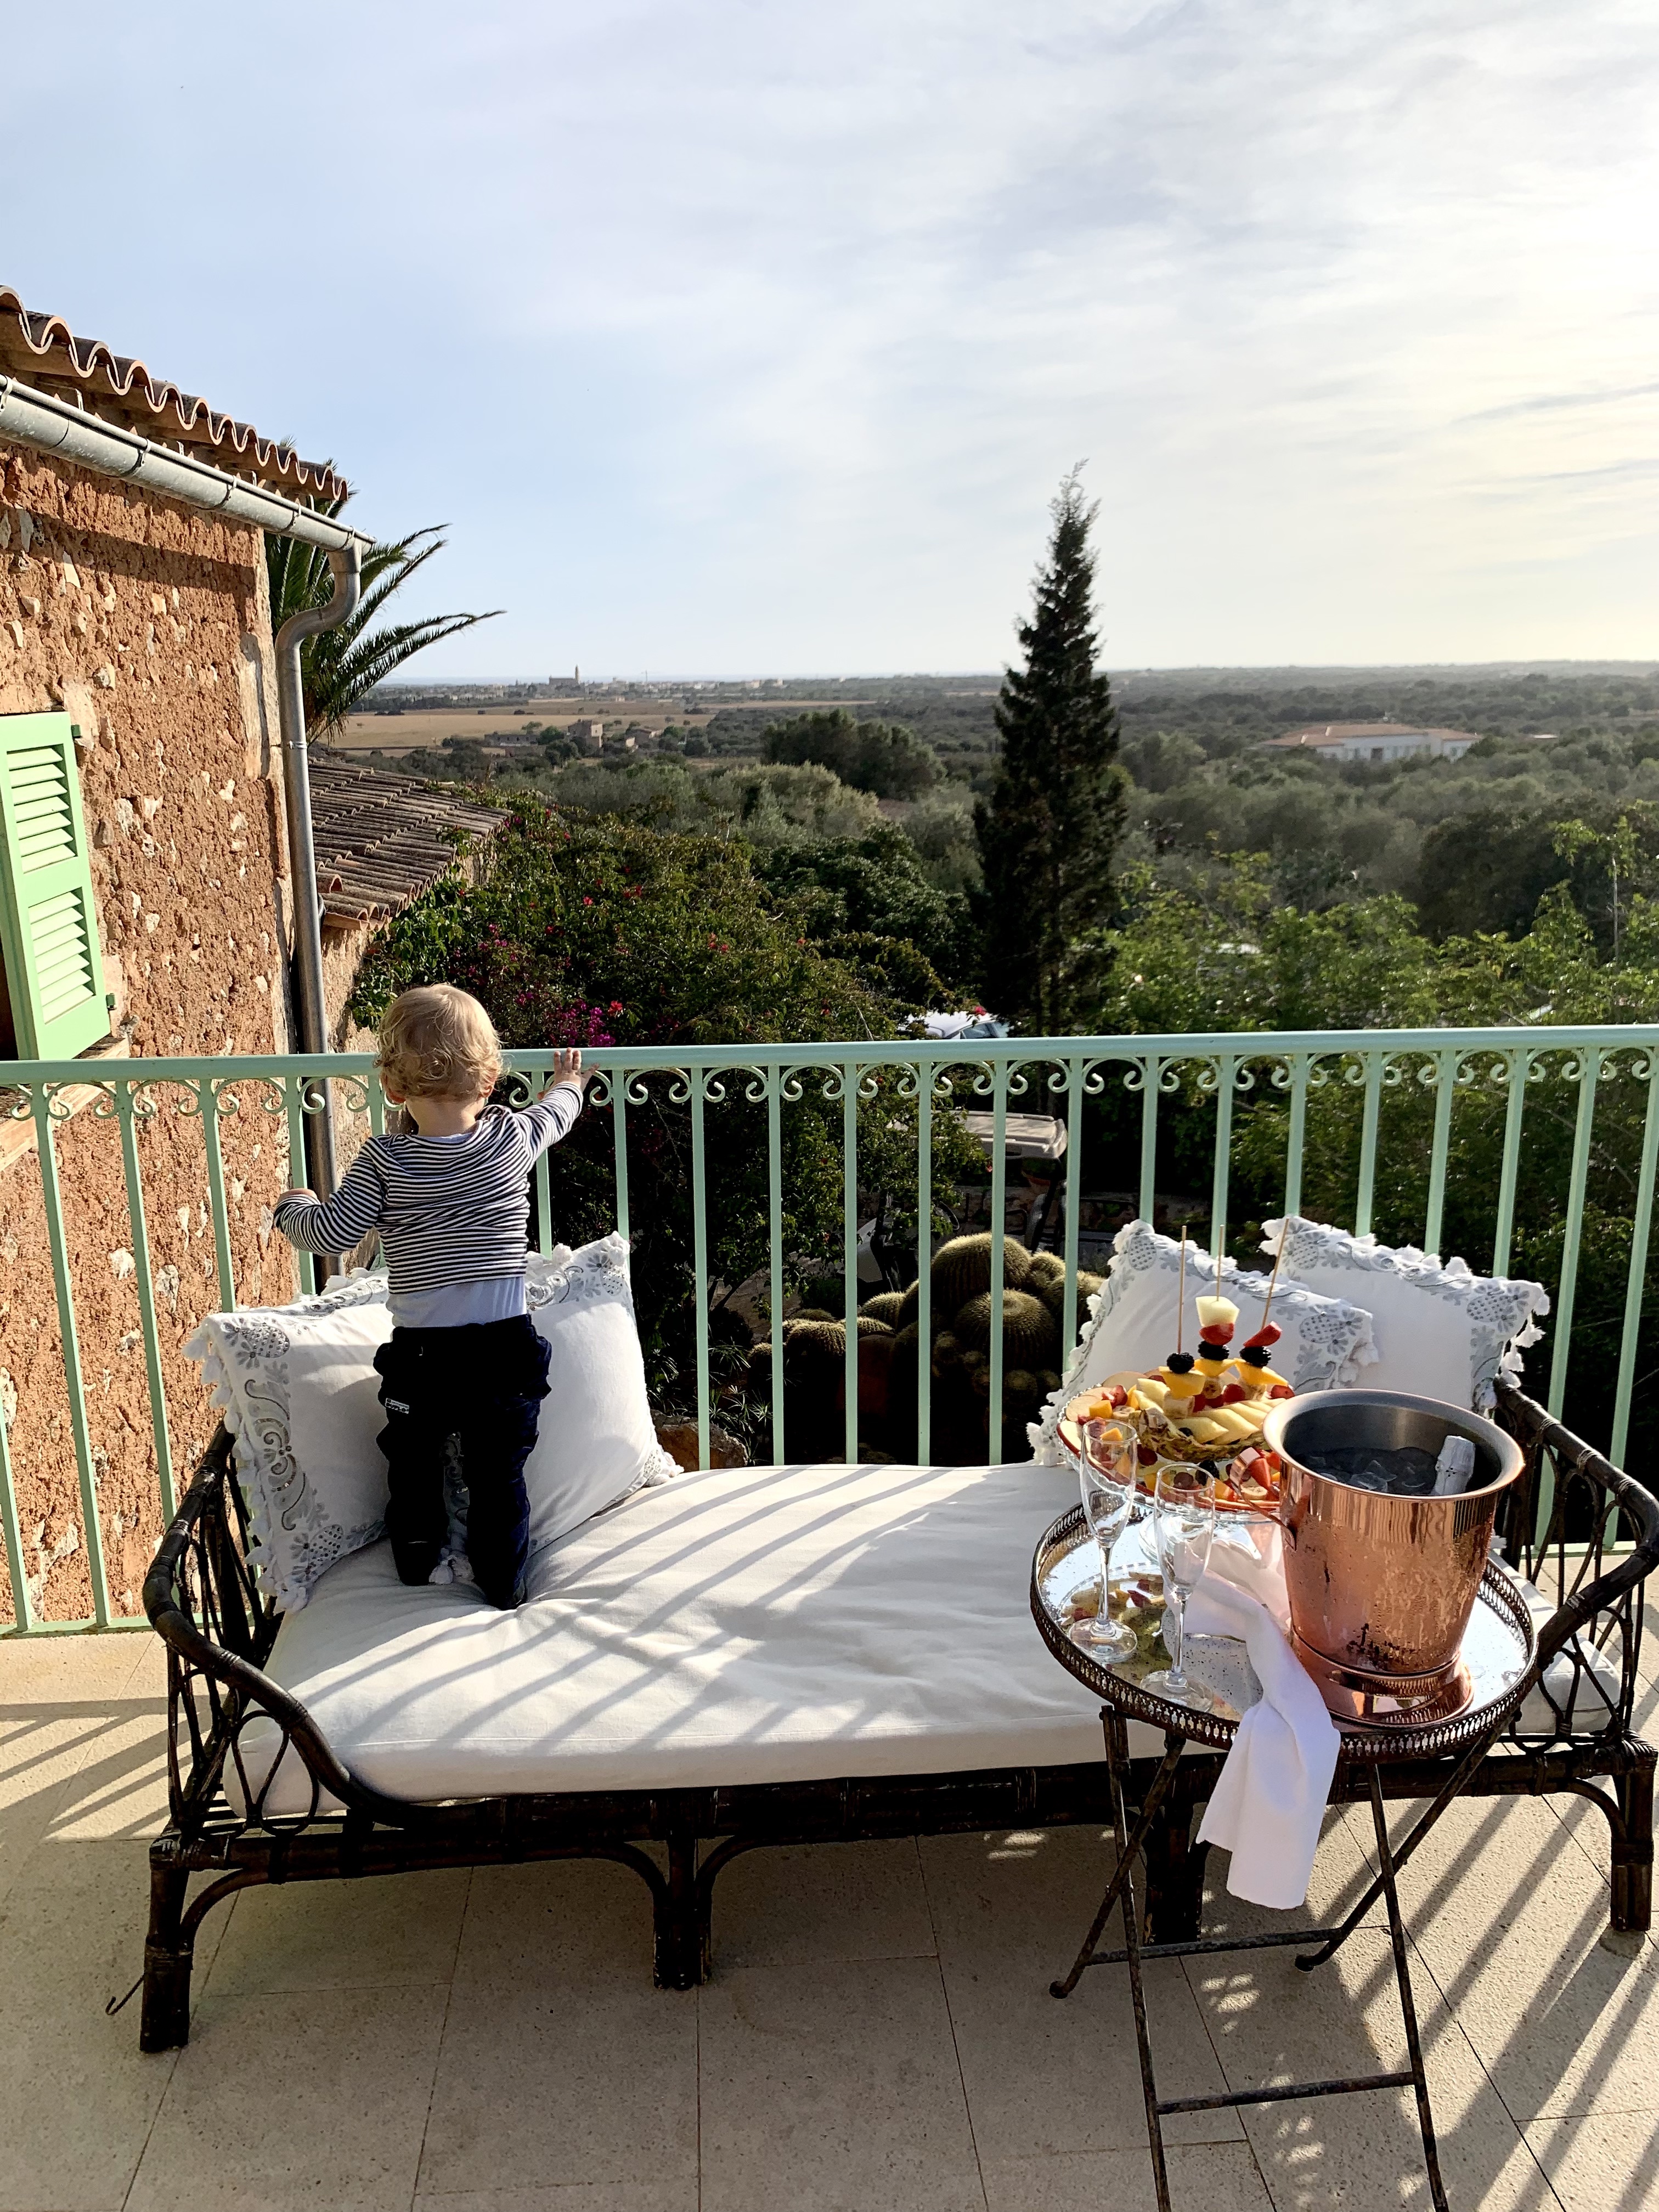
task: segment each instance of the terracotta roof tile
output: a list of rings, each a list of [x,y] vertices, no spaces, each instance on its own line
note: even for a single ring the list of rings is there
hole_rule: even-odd
[[[28,310],[15,290],[0,284],[0,371],[59,398],[68,398],[100,420],[113,422],[164,445],[183,447],[196,458],[297,499],[331,501],[344,496],[349,487],[330,465],[305,462],[289,447],[261,437],[252,427],[212,410],[206,402],[155,377],[143,362],[114,354],[103,342],[79,337],[58,317]]]
[[[458,860],[454,833],[487,841],[510,818],[507,811],[486,807],[415,778],[379,772],[313,750],[309,762],[313,837],[325,926],[340,929],[388,919],[450,872]]]

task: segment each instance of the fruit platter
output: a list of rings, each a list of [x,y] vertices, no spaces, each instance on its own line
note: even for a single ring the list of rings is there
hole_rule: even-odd
[[[1282,1333],[1269,1319],[1271,1291],[1262,1325],[1236,1352],[1231,1347],[1239,1313],[1235,1303],[1219,1295],[1197,1297],[1198,1349],[1194,1354],[1178,1347],[1162,1365],[1142,1373],[1123,1371],[1072,1397],[1057,1423],[1060,1441],[1073,1455],[1081,1455],[1081,1425],[1094,1419],[1118,1421],[1133,1436],[1142,1488],[1149,1488],[1156,1465],[1175,1460],[1205,1468],[1212,1473],[1217,1509],[1232,1512],[1273,1512],[1281,1489],[1279,1462],[1264,1443],[1261,1427],[1272,1404],[1294,1395],[1291,1384],[1269,1365],[1271,1349]]]

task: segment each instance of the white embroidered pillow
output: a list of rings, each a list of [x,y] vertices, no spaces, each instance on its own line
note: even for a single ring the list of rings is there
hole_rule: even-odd
[[[1064,1455],[1054,1434],[1059,1415],[1070,1397],[1121,1370],[1140,1371],[1158,1365],[1176,1348],[1181,1264],[1180,1245],[1139,1219],[1118,1231],[1105,1286],[1090,1302],[1091,1320],[1062,1382],[1028,1432],[1038,1463],[1058,1464]],[[1282,1271],[1273,1295],[1271,1319],[1283,1332],[1271,1355],[1271,1364],[1300,1391],[1352,1386],[1362,1378],[1370,1384],[1369,1363],[1375,1359],[1370,1315],[1346,1298],[1325,1296]],[[1267,1273],[1247,1273],[1225,1261],[1222,1271],[1222,1292],[1239,1306],[1237,1341],[1242,1343],[1261,1326],[1270,1279]],[[1184,1340],[1190,1349],[1198,1332],[1193,1298],[1216,1287],[1215,1263],[1189,1242],[1186,1257]]]
[[[1492,1404],[1498,1372],[1520,1376],[1522,1349],[1542,1339],[1536,1317],[1549,1311],[1549,1296],[1537,1282],[1475,1275],[1461,1257],[1444,1261],[1409,1247],[1393,1248],[1295,1216],[1264,1222],[1263,1253],[1277,1254],[1282,1235],[1287,1236],[1283,1267],[1325,1295],[1361,1300],[1373,1316],[1378,1364],[1365,1375],[1366,1387],[1407,1391],[1480,1410]]]
[[[658,1443],[647,1395],[628,1273],[628,1244],[615,1232],[574,1252],[562,1267],[532,1262],[526,1297],[533,1323],[550,1344],[549,1396],[544,1400],[537,1443],[525,1472],[531,1507],[530,1547],[532,1554],[640,1486],[671,1479],[678,1468]]]
[[[282,1309],[247,1309],[209,1316],[185,1346],[185,1355],[201,1363],[205,1383],[234,1442],[236,1464],[256,1540],[249,1556],[280,1610],[303,1607],[313,1583],[340,1558],[381,1537],[386,1499],[386,1463],[375,1440],[384,1422],[372,1356],[392,1333],[385,1276],[364,1272]]]
[[[251,1557],[279,1610],[298,1610],[317,1578],[340,1559],[382,1536],[387,1492],[386,1462],[376,1441],[384,1423],[373,1352],[392,1332],[384,1273],[359,1273],[281,1310],[249,1309],[208,1316],[187,1344],[230,1431],[256,1540]],[[655,1439],[628,1279],[626,1243],[614,1234],[572,1254],[568,1247],[528,1257],[526,1299],[534,1325],[550,1344],[550,1388],[526,1474],[532,1551],[556,1539],[641,1485],[664,1480],[678,1470]]]

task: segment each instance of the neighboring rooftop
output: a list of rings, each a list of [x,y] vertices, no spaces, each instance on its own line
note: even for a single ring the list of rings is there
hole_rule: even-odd
[[[507,811],[486,807],[411,777],[378,773],[313,750],[309,763],[314,846],[325,927],[343,929],[391,918],[450,872],[458,861],[458,836],[486,844],[510,818]]]
[[[1327,723],[1304,726],[1266,742],[1266,746],[1278,750],[1307,750],[1337,757],[1383,759],[1425,751],[1456,757],[1480,740],[1477,733],[1465,730],[1415,726],[1386,720],[1376,722]]]
[[[176,447],[228,471],[294,497],[325,501],[343,498],[349,488],[330,464],[306,463],[290,447],[261,437],[251,426],[214,410],[207,402],[155,377],[141,361],[116,354],[101,341],[78,336],[58,316],[27,310],[15,290],[0,284],[0,374],[10,374],[31,387],[72,403],[99,420],[116,423],[163,445]]]

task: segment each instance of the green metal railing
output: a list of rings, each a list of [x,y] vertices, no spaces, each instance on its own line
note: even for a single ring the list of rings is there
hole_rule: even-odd
[[[915,1215],[934,1221],[933,1139],[935,1115],[991,1102],[989,1220],[994,1286],[1003,1284],[1006,1204],[1006,1125],[1012,1102],[1064,1118],[1064,1344],[1075,1343],[1085,1106],[1092,1100],[1138,1109],[1138,1210],[1151,1218],[1158,1188],[1160,1144],[1176,1121],[1190,1162],[1195,1115],[1210,1115],[1208,1249],[1226,1247],[1237,1101],[1270,1098],[1283,1109],[1283,1166],[1272,1212],[1301,1212],[1309,1163],[1310,1099],[1357,1099],[1359,1126],[1347,1224],[1364,1234],[1376,1210],[1385,1097],[1433,1099],[1419,1243],[1437,1251],[1450,1197],[1489,1212],[1492,1271],[1506,1270],[1532,1188],[1522,1153],[1529,1116],[1543,1111],[1560,1133],[1565,1162],[1564,1223],[1550,1329],[1547,1404],[1559,1415],[1567,1387],[1587,1209],[1602,1202],[1595,1191],[1597,1109],[1615,1098],[1630,1141],[1614,1198],[1631,1237],[1608,1446],[1619,1463],[1629,1437],[1659,1140],[1659,1027],[1604,1027],[678,1047],[595,1049],[589,1105],[611,1121],[615,1225],[629,1235],[629,1115],[660,1097],[689,1112],[693,1333],[699,1453],[708,1463],[711,1413],[708,1117],[736,1098],[765,1108],[769,1211],[765,1276],[771,1314],[781,1314],[787,1271],[782,1165],[784,1116],[808,1094],[841,1109],[847,1459],[859,1453],[860,1105],[884,1098],[915,1106]],[[240,1302],[229,1205],[240,1200],[243,1154],[269,1140],[283,1163],[303,1161],[303,1117],[325,1110],[380,1132],[386,1104],[367,1056],[290,1056],[0,1064],[11,1121],[33,1123],[39,1193],[53,1275],[63,1401],[76,1474],[92,1607],[88,1622],[44,1624],[32,1601],[7,1420],[0,1418],[0,1510],[16,1627],[122,1625],[111,1601],[100,1483],[109,1450],[99,1439],[88,1374],[105,1366],[106,1346],[83,1347],[85,1291],[71,1259],[87,1194],[63,1188],[58,1142],[76,1092],[94,1124],[113,1122],[118,1141],[101,1172],[122,1182],[137,1328],[144,1359],[153,1478],[162,1518],[174,1511],[179,1407],[169,1405],[144,1183],[167,1176],[166,1206],[213,1234],[203,1274],[224,1309]],[[1496,1186],[1472,1193],[1454,1186],[1460,1097],[1504,1117]],[[918,1425],[926,1457],[932,1419],[930,1281],[919,1268]],[[994,1297],[988,1368],[993,1436],[1005,1397],[1001,1301]],[[772,1449],[783,1456],[784,1343],[775,1326],[771,1354]],[[550,1054],[517,1051],[507,1060],[524,1097],[546,1080]],[[536,1171],[533,1216],[545,1249],[556,1228],[545,1159]],[[172,1114],[172,1149],[147,1170],[141,1152]],[[12,1310],[0,1336],[0,1365],[18,1368],[11,1335],[30,1319]],[[295,1255],[303,1288],[316,1285],[309,1255]],[[228,1201],[226,1134],[239,1146]],[[18,1159],[7,1170],[13,1194],[30,1167]]]

